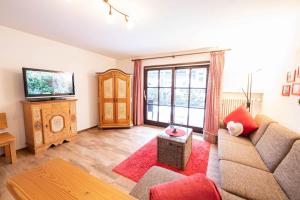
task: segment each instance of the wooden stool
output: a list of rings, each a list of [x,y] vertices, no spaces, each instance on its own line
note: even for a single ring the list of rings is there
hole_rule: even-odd
[[[9,157],[12,164],[14,164],[16,161],[16,140],[15,136],[12,135],[8,133],[3,133],[1,134],[0,135],[0,147],[4,147],[5,157]]]

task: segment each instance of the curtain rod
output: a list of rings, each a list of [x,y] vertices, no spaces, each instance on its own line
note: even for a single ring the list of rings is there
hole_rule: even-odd
[[[230,48],[228,49],[213,50],[199,51],[201,52],[186,53],[178,54],[170,55],[162,56],[154,57],[138,58],[133,59],[130,61],[145,60],[158,59],[163,58],[167,58],[171,57],[173,58],[183,56],[193,55],[200,54],[215,52],[224,51],[228,51],[232,50]]]

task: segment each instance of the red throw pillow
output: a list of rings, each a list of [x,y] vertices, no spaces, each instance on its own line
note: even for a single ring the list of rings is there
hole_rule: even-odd
[[[227,125],[228,122],[232,121],[236,123],[241,123],[243,126],[243,131],[242,135],[247,135],[252,132],[258,129],[258,127],[255,121],[251,115],[246,109],[244,106],[241,106],[235,110],[228,115],[224,120],[224,124]]]
[[[150,188],[150,200],[221,200],[221,197],[213,181],[207,178],[202,174],[194,174],[196,175],[189,176],[182,178],[169,182],[157,185]]]

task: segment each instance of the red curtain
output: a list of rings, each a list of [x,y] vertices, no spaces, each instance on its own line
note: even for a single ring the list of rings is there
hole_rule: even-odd
[[[208,141],[212,143],[216,143],[217,138],[217,134],[219,126],[220,106],[221,92],[222,80],[224,64],[224,51],[219,51],[221,52],[211,52],[210,63],[209,73],[208,78],[207,93],[206,102],[205,119],[203,131],[204,135],[204,138]]]
[[[142,125],[144,122],[143,103],[143,92],[142,73],[142,64],[141,60],[138,60],[134,61],[134,67],[133,86],[133,124],[137,126],[140,125]]]

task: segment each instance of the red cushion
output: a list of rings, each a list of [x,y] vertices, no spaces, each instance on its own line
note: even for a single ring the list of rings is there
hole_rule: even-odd
[[[221,200],[220,195],[213,181],[212,181],[207,178],[202,174],[196,174],[182,178],[169,182],[157,185],[150,188],[150,200]]]
[[[226,126],[229,121],[230,121],[241,123],[243,126],[244,131],[243,131],[242,135],[247,135],[252,132],[258,129],[258,127],[255,121],[251,115],[246,109],[244,106],[241,106],[235,110],[228,115],[224,120],[224,123]]]

